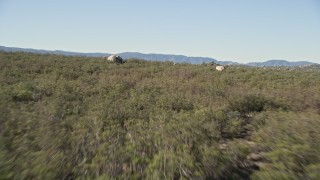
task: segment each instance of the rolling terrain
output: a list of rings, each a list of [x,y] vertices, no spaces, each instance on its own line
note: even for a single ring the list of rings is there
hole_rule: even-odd
[[[153,61],[171,61],[175,63],[186,63],[195,64],[208,63],[213,62],[217,64],[226,65],[233,64],[237,65],[241,63],[230,61],[219,61],[215,59],[207,57],[190,57],[182,55],[159,54],[147,54],[136,52],[125,52],[117,54],[126,59],[132,58],[148,60]],[[52,51],[44,50],[31,49],[21,48],[10,47],[0,46],[0,51],[11,52],[26,52],[40,54],[52,54],[56,55],[75,56],[98,57],[110,56],[110,53],[85,53],[71,52],[59,50]],[[241,65],[252,66],[256,66],[260,67],[265,66],[304,66],[313,64],[317,64],[307,61],[302,61],[292,62],[284,60],[269,60],[265,62],[254,62],[243,64]]]
[[[139,59],[128,59],[122,64],[108,63],[102,58],[16,52],[0,52],[0,179],[320,179],[320,74],[319,67],[314,65],[302,68],[289,69],[283,68],[263,68],[239,66],[229,66],[222,72],[215,71],[214,66],[207,64],[188,64],[182,63],[147,61]]]

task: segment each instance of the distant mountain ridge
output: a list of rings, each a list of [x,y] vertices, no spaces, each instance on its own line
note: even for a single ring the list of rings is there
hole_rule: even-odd
[[[125,59],[134,58],[149,60],[156,61],[172,61],[176,63],[184,63],[182,62],[196,64],[213,62],[221,64],[225,64],[234,63],[230,61],[218,61],[212,58],[202,57],[189,57],[181,55],[177,55],[157,54],[146,54],[135,52],[126,52],[122,53],[117,54]],[[0,50],[8,52],[26,52],[44,54],[54,54],[58,55],[75,56],[79,56],[98,57],[109,56],[112,54],[108,53],[85,53],[71,52],[59,50],[52,51],[46,50],[29,49],[23,48],[10,47],[0,46]]]
[[[136,52],[125,52],[117,54],[125,59],[134,58],[149,60],[156,61],[171,61],[177,63],[186,63],[197,64],[214,62],[215,63],[224,65],[231,64],[241,64],[231,61],[219,61],[215,59],[207,57],[192,57],[181,55],[160,54],[156,54],[152,53],[151,54],[147,54]],[[51,54],[71,56],[80,56],[97,57],[110,56],[110,53],[85,53],[73,52],[58,50],[53,51],[38,49],[22,48],[10,47],[0,46],[0,51],[11,52],[26,52],[42,54]],[[312,64],[317,64],[307,61],[290,62],[285,60],[269,60],[265,62],[252,62],[241,65],[254,66],[259,66],[257,67],[266,66],[304,66]]]
[[[155,53],[150,54],[146,54],[135,52],[126,52],[122,53],[119,53],[119,55],[125,59],[131,58],[135,58],[148,60],[159,61],[171,61],[177,63],[186,63],[197,64],[213,62],[220,64],[230,64],[235,62],[227,61],[219,61],[215,59],[207,57],[190,57],[182,55],[178,55],[160,54],[153,54]]]
[[[265,66],[304,66],[312,64],[317,64],[315,63],[310,62],[306,61],[303,61],[291,62],[284,60],[267,60],[269,61],[261,62],[252,62],[245,64],[251,66],[256,66],[260,67]]]
[[[84,53],[74,52],[58,50],[52,51],[48,50],[25,48],[10,47],[0,46],[0,51],[13,52],[27,52],[31,53],[46,54],[64,55],[67,56],[84,56],[95,57],[99,57],[108,56],[112,54],[104,53]]]

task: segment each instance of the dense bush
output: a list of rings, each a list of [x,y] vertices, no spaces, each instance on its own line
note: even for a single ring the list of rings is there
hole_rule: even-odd
[[[248,116],[248,114],[255,112],[261,112],[268,109],[276,109],[281,108],[281,110],[286,110],[288,109],[287,105],[277,102],[273,99],[268,99],[262,95],[250,94],[246,95],[240,96],[239,97],[231,98],[231,100],[229,100],[230,109],[238,112],[243,116]]]
[[[254,173],[254,177],[257,179],[313,179],[317,179],[320,177],[317,171],[320,164],[320,141],[319,137],[320,131],[320,116],[312,112],[297,113],[289,112],[275,112],[271,113],[265,113],[260,116],[264,117],[265,124],[259,128],[254,135],[255,141],[259,144],[261,148],[265,148],[267,152],[265,156],[270,163],[265,166],[258,172]]]
[[[319,179],[320,154],[319,97],[320,71],[303,69],[292,71],[269,68],[263,69],[235,66],[231,66],[222,72],[215,71],[211,66],[203,65],[179,64],[175,65],[171,62],[151,62],[132,58],[121,64],[107,63],[103,58],[71,57],[52,55],[41,55],[25,53],[0,53],[0,179],[251,179]],[[257,154],[261,159],[255,162],[248,157],[255,157],[251,154]]]

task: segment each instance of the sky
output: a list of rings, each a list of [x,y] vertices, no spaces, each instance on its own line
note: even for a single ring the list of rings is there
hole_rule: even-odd
[[[60,50],[80,52],[98,52],[111,53],[132,52],[172,54],[191,56],[210,57],[222,61],[233,61],[242,63],[255,61],[259,62],[274,59],[281,59],[293,61],[300,61],[305,60],[320,63],[320,0],[174,0],[27,0],[0,0],[0,46],[54,50]]]

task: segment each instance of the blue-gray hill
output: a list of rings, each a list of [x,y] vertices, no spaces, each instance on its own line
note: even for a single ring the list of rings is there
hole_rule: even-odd
[[[290,61],[282,60],[268,60],[270,61],[262,62],[255,62],[247,63],[247,65],[252,66],[256,66],[260,67],[265,66],[304,66],[312,64],[316,64],[311,62],[305,61],[289,62]]]
[[[124,52],[118,54],[125,59],[134,58],[149,60],[154,61],[171,61],[177,63],[186,63],[197,64],[214,62],[215,63],[224,65],[229,64],[240,64],[235,62],[229,61],[219,61],[215,59],[207,57],[191,57],[182,55],[160,54],[147,54],[136,52]],[[85,53],[73,52],[58,50],[53,51],[37,49],[24,48],[10,47],[0,46],[0,51],[11,52],[25,52],[41,54],[52,54],[70,56],[77,56],[100,57],[112,55],[109,53]],[[253,62],[241,65],[254,66],[304,66],[316,63],[305,61],[291,62],[284,60],[270,60],[265,62]]]

